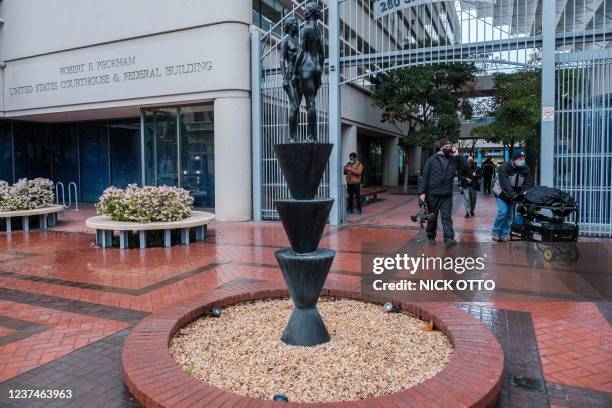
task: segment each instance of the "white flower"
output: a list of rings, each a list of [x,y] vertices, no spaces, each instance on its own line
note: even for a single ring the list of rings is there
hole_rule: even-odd
[[[105,190],[96,206],[98,213],[110,216],[114,220],[147,223],[160,221],[164,222],[181,220],[191,215],[193,200],[188,191],[180,188],[164,186],[159,187],[147,186],[141,188],[134,184],[129,184],[126,189],[119,189],[115,187],[110,187]]]

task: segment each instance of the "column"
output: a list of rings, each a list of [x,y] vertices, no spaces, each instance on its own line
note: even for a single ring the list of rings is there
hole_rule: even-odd
[[[555,126],[554,117],[550,120],[545,120],[544,110],[551,107],[554,109],[555,105],[555,15],[555,0],[543,0],[542,27],[543,40],[542,55],[542,99],[541,103],[542,107],[541,137],[540,150],[540,185],[552,187],[554,184],[554,136]]]
[[[383,174],[383,184],[386,186],[397,186],[399,182],[399,149],[398,145],[399,137],[389,137],[385,139],[386,142],[384,151]]]
[[[253,207],[252,212],[254,221],[261,221],[262,180],[261,173],[261,160],[262,156],[261,151],[262,147],[261,132],[261,126],[262,120],[261,107],[262,103],[261,94],[261,35],[257,30],[251,34],[251,84],[252,90],[251,94],[252,130],[252,175]]]
[[[246,221],[251,220],[252,208],[252,177],[251,126],[251,102],[249,97],[229,97],[216,99],[214,103],[214,133],[215,175],[215,207],[216,219],[220,221]]]
[[[329,61],[329,109],[328,113],[329,121],[329,143],[335,144],[329,161],[330,177],[330,197],[336,199],[330,215],[330,225],[337,225],[341,223],[343,218],[342,211],[344,192],[342,191],[342,162],[343,158],[340,155],[342,151],[341,122],[341,104],[340,81],[340,31],[339,0],[328,0]]]

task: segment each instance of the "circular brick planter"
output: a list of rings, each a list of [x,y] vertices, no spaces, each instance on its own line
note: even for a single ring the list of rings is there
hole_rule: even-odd
[[[284,407],[310,404],[281,403],[245,397],[207,384],[186,374],[169,355],[169,341],[179,329],[202,316],[205,310],[214,307],[223,307],[246,301],[270,298],[288,297],[288,291],[280,284],[265,283],[256,285],[234,286],[209,292],[171,306],[163,311],[146,318],[132,330],[124,346],[122,356],[125,381],[130,392],[144,407],[218,407],[275,406]],[[397,304],[401,309],[427,321],[433,320],[436,327],[448,336],[454,347],[454,354],[448,365],[434,377],[414,387],[392,394],[367,400],[317,404],[326,407],[338,406],[347,407],[404,407],[421,406],[436,407],[487,407],[493,404],[500,389],[504,358],[501,347],[495,338],[484,325],[463,311],[448,303],[402,303]],[[360,300],[359,292],[336,286],[324,288],[320,296],[331,296]]]

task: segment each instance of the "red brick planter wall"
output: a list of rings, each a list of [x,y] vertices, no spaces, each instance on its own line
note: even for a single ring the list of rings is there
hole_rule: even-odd
[[[171,357],[168,349],[169,341],[180,328],[202,316],[204,310],[213,306],[222,307],[246,301],[289,296],[286,290],[277,284],[265,283],[256,285],[236,286],[215,290],[176,304],[159,313],[149,316],[133,329],[124,346],[122,356],[125,382],[136,399],[145,407],[253,407],[282,407],[302,405],[315,405],[321,407],[459,407],[488,407],[494,403],[501,384],[503,365],[503,352],[498,342],[485,326],[463,311],[448,303],[399,303],[400,308],[427,321],[433,320],[436,326],[448,336],[454,346],[454,354],[448,365],[434,377],[414,387],[389,395],[367,400],[319,404],[276,403],[269,400],[259,400],[232,393],[207,384],[186,374]],[[340,287],[325,287],[321,295],[360,299],[359,292]]]

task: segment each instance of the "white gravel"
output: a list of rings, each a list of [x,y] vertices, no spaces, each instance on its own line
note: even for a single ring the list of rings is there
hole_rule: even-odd
[[[172,340],[170,352],[179,365],[192,376],[223,389],[254,398],[271,399],[275,393],[285,393],[292,402],[327,402],[355,400],[381,396],[414,386],[435,375],[450,361],[453,351],[449,339],[439,331],[425,331],[426,323],[407,314],[384,314],[380,305],[344,299],[321,298],[318,307],[331,336],[331,342],[315,347],[286,346],[280,339],[293,306],[289,299],[267,300],[241,304],[224,309],[221,318],[204,317],[181,329]]]

